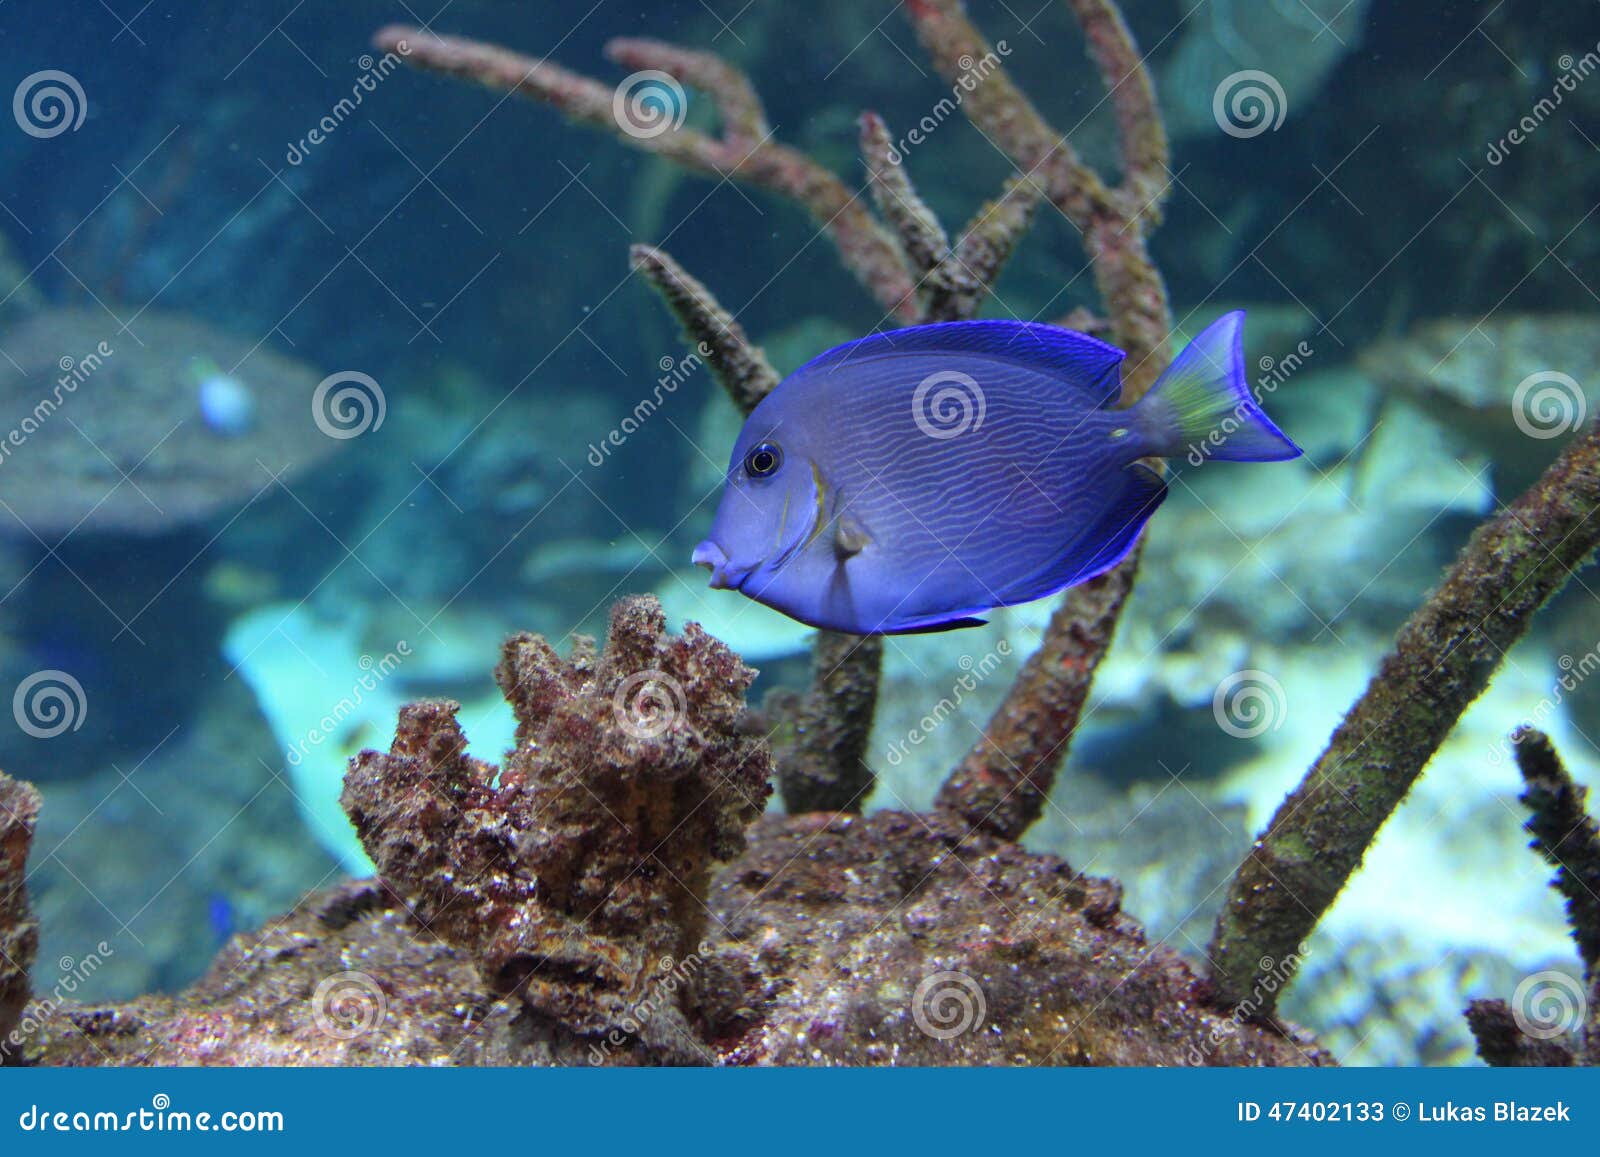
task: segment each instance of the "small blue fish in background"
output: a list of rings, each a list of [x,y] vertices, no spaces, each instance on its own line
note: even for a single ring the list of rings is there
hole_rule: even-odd
[[[709,537],[695,548],[692,561],[711,570],[711,588],[735,590],[811,626],[860,634],[912,633],[978,625],[987,610],[1044,598],[1107,571],[1124,558],[1168,490],[1159,474],[1138,460],[1189,455],[1233,461],[1284,461],[1302,451],[1263,414],[1250,393],[1242,353],[1243,312],[1226,314],[1193,340],[1136,406],[1120,410],[1122,350],[1079,333],[1043,324],[997,321],[934,324],[877,334],[833,348],[786,377],[750,414],[733,450],[725,488]]]

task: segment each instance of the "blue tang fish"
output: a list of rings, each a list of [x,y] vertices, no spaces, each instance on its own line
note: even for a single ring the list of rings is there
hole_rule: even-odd
[[[738,591],[811,626],[859,634],[911,633],[977,625],[985,611],[1044,598],[1107,571],[1125,557],[1167,491],[1161,476],[1139,459],[1191,455],[1241,462],[1296,458],[1301,452],[1261,411],[1248,388],[1242,349],[1243,312],[1226,314],[1193,340],[1136,406],[1119,408],[1123,351],[1086,335],[1043,324],[997,321],[933,324],[877,334],[835,347],[790,374],[751,412],[736,443],[710,536],[695,548],[692,561],[711,570],[710,587]]]

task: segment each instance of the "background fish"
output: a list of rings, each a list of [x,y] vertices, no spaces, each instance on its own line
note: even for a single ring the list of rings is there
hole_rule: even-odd
[[[927,631],[974,625],[987,610],[1043,598],[1108,570],[1124,557],[1167,490],[1159,474],[1137,460],[1149,457],[1266,461],[1293,458],[1301,452],[1261,411],[1250,394],[1242,358],[1242,311],[1223,316],[1194,340],[1136,406],[1119,410],[1121,350],[1084,335],[1048,325],[995,321],[927,325],[874,335],[833,348],[790,375],[752,412],[736,442],[711,535],[694,549],[693,562],[711,569],[711,587],[733,589],[813,626],[863,634]]]

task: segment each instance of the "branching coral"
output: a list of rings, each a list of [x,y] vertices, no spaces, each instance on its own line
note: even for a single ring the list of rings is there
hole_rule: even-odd
[[[629,133],[612,101],[625,95],[554,65],[487,45],[402,27],[385,28],[374,40],[381,49],[405,51],[407,61],[547,102],[578,122],[620,133],[622,139],[694,169],[751,182],[795,199],[831,232],[845,263],[896,318],[909,323],[973,318],[1043,198],[1049,198],[1082,232],[1118,337],[1130,354],[1123,397],[1135,401],[1163,369],[1168,317],[1164,288],[1145,250],[1145,230],[1156,221],[1166,185],[1166,146],[1148,78],[1126,27],[1108,0],[1073,0],[1116,110],[1123,143],[1124,181],[1108,187],[1039,116],[999,66],[997,57],[952,1],[907,7],[938,69],[965,94],[964,110],[1025,170],[979,211],[954,243],[916,191],[882,119],[870,111],[861,117],[861,150],[881,222],[815,161],[775,141],[749,78],[714,56],[648,40],[615,39],[607,53],[625,67],[660,70],[709,95],[719,111],[723,135],[715,138],[676,123],[653,125],[649,134]],[[1131,583],[1132,561],[1086,593],[1070,595],[1029,668],[940,799],[946,809],[1012,838],[1037,817]],[[881,644],[823,632],[816,646],[812,687],[794,709],[792,737],[780,760],[785,800],[792,809],[854,809],[870,790],[872,776],[864,757],[876,700]],[[745,413],[774,384],[770,370],[725,309],[660,250],[634,247],[634,266],[660,290],[692,340],[708,344],[721,383]],[[979,59],[986,67],[980,80],[967,75]]]
[[[963,104],[964,113],[1023,170],[1017,186],[1037,189],[1080,230],[1117,343],[1127,352],[1122,403],[1135,403],[1165,368],[1170,315],[1163,283],[1147,252],[1146,233],[1157,221],[1168,183],[1166,143],[1150,82],[1130,33],[1110,0],[1070,0],[1116,112],[1123,170],[1123,183],[1112,188],[1082,162],[1065,137],[1046,122],[1002,68],[996,68],[971,90]],[[1051,619],[1042,640],[976,744],[940,790],[938,806],[996,834],[1015,839],[1040,815],[1134,580],[1137,552],[1112,572],[1069,592]],[[959,0],[917,0],[906,7],[923,43],[943,77],[956,84],[976,60],[995,60],[992,48],[968,20]]]
[[[802,205],[835,242],[842,259],[886,310],[909,321],[915,318],[912,277],[887,231],[834,174],[805,154],[774,139],[754,88],[743,74],[715,56],[651,40],[619,38],[607,44],[607,54],[624,67],[668,73],[709,96],[718,108],[722,131],[717,137],[677,124],[648,126],[647,131],[628,132],[615,104],[630,94],[566,69],[546,59],[534,59],[500,47],[405,26],[391,26],[375,34],[374,43],[381,51],[398,53],[410,64],[476,81],[492,89],[535,99],[551,105],[576,123],[614,133],[623,143],[663,156],[697,172],[739,180],[771,190]]]
[[[1582,1000],[1562,992],[1549,1005],[1561,1015],[1571,1011],[1583,1015],[1581,1057],[1559,1038],[1574,1024],[1539,1024],[1536,1036],[1526,1033],[1510,1006],[1499,1000],[1474,1001],[1466,1013],[1483,1059],[1491,1065],[1600,1065],[1600,828],[1585,810],[1586,790],[1573,781],[1545,733],[1524,727],[1512,735],[1517,761],[1526,788],[1521,800],[1531,813],[1526,828],[1533,837],[1532,847],[1557,871],[1552,885],[1565,897],[1568,922],[1584,967],[1588,992]],[[1526,1006],[1537,1006],[1543,998],[1535,993],[1521,1001]],[[1523,1017],[1545,1011],[1537,1007],[1523,1007]]]
[[[1263,961],[1295,960],[1294,947],[1304,941],[1362,859],[1384,821],[1399,804],[1464,710],[1482,693],[1505,652],[1525,633],[1533,616],[1600,544],[1600,423],[1592,423],[1576,436],[1533,488],[1476,531],[1434,593],[1407,621],[1362,697],[1347,714],[1325,750],[1297,788],[1285,799],[1233,878],[1210,949],[1218,1000],[1234,1005],[1262,987]],[[1270,1012],[1275,995],[1266,998],[1264,1012]]]
[[[595,1038],[619,1025],[670,961],[694,954],[707,929],[705,900],[713,862],[732,858],[744,847],[744,827],[760,814],[769,793],[770,760],[760,738],[745,733],[743,692],[754,675],[729,649],[691,625],[682,638],[668,637],[659,603],[642,596],[615,605],[604,652],[582,638],[563,661],[542,637],[518,634],[506,643],[496,677],[518,720],[517,744],[500,768],[467,755],[454,703],[428,701],[405,708],[389,753],[365,752],[351,762],[343,801],[384,881],[414,904],[417,917],[438,937],[471,953],[495,994],[518,997],[532,1017],[553,1031]],[[651,1017],[639,1045],[658,1060],[698,1059],[682,1008],[672,1004]]]
[[[26,884],[26,859],[32,841],[40,803],[38,792],[30,785],[10,778],[0,771],[0,1064],[14,1062],[21,1054],[8,1041],[30,998],[30,970],[38,947],[38,925],[30,912]]]

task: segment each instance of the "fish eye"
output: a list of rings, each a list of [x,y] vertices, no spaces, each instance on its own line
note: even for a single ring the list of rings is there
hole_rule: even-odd
[[[747,474],[754,478],[767,477],[776,472],[782,464],[782,451],[775,443],[763,442],[751,449],[744,458],[744,467]]]

